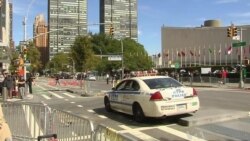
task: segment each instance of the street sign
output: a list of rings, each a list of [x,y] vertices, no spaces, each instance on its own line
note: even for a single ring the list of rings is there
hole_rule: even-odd
[[[121,61],[122,60],[122,56],[120,55],[110,55],[109,57],[108,55],[108,60],[111,61]]]
[[[179,63],[175,63],[175,68],[180,68],[180,64]]]
[[[234,47],[239,47],[247,45],[246,44],[246,42],[235,42],[237,43],[232,43],[233,48]]]
[[[234,40],[240,41],[238,40],[240,40],[240,36],[238,35],[231,38]]]

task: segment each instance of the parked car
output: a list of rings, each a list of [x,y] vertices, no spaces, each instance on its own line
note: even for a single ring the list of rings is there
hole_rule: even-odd
[[[96,81],[96,77],[93,75],[88,75],[86,79],[87,80],[92,81]]]
[[[110,112],[114,110],[120,112],[128,114],[133,116],[135,121],[141,122],[144,121],[145,117],[164,117],[189,113],[195,112],[199,110],[200,106],[199,98],[198,97],[197,92],[194,88],[185,86],[179,82],[172,78],[167,76],[145,76],[143,77],[134,77],[125,79],[120,82],[110,91],[106,93],[104,99],[104,103],[106,111]]]

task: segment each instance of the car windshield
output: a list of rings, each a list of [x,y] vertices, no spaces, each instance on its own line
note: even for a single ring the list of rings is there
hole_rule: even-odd
[[[171,78],[154,78],[152,79],[147,79],[143,80],[148,86],[150,89],[157,89],[162,88],[177,87],[182,86],[182,84],[181,84],[177,81]]]

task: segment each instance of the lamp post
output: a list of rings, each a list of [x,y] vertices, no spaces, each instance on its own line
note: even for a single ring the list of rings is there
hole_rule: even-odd
[[[74,75],[75,72],[75,63],[73,59],[74,58],[69,57],[68,58],[72,60],[73,64],[73,68],[72,69]]]
[[[123,79],[124,73],[124,61],[123,48],[123,41],[121,37],[121,58],[122,56],[121,60],[122,70],[121,79]]]

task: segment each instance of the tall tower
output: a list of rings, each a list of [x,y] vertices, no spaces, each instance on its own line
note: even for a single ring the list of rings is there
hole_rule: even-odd
[[[60,52],[64,52],[67,53],[70,51],[70,47],[74,42],[75,38],[80,35],[86,35],[87,33],[87,0],[49,0],[48,5],[48,15],[49,43],[49,59],[53,58],[54,55]]]
[[[37,16],[36,15],[33,27],[33,35],[35,38],[34,37],[35,48],[36,46],[41,54],[41,58],[40,59],[42,63],[43,67],[45,67],[45,66],[48,61],[49,56],[48,51],[48,36],[47,32],[48,30],[45,20],[44,15],[41,14]]]
[[[123,37],[128,37],[137,41],[138,39],[138,24],[137,19],[138,15],[137,8],[137,0],[128,0],[124,1],[118,0],[100,0],[100,23],[105,23],[100,25],[100,32],[103,33],[109,34],[110,30],[111,24],[114,29],[114,36],[119,38],[120,36]]]

